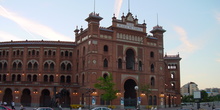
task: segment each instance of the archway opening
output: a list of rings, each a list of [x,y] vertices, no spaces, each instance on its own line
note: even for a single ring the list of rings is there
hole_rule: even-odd
[[[3,100],[3,102],[7,102],[7,105],[11,105],[11,101],[13,100],[12,90],[9,88],[7,88],[4,93]]]
[[[46,107],[50,106],[51,102],[50,91],[47,89],[43,89],[45,90],[42,90],[40,98],[40,106]]]
[[[22,93],[21,100],[21,104],[24,106],[31,106],[31,97],[30,93],[31,93],[29,89],[24,89]]]
[[[125,89],[124,96],[124,106],[127,107],[133,107],[134,108],[136,106],[137,102],[136,98],[137,100],[137,94],[135,89],[133,88],[137,85],[136,82],[134,80],[130,79],[128,79],[124,84],[124,91]]]

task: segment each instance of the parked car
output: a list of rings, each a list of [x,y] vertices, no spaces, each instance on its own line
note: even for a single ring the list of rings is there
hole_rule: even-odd
[[[91,110],[112,110],[112,109],[105,107],[96,107]]]
[[[34,108],[34,110],[53,110],[53,108],[47,107],[41,107],[37,108]]]
[[[216,108],[213,110],[220,110],[220,108]]]
[[[6,106],[0,105],[0,110],[12,110],[12,109]]]

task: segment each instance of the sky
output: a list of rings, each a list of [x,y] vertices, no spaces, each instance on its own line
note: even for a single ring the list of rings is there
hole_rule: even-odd
[[[181,86],[190,82],[194,82],[198,85],[199,89],[212,88],[220,88],[220,43],[220,0],[145,0],[64,0],[66,1],[58,0],[0,0],[0,42],[9,41],[32,40],[75,41],[74,31],[78,25],[79,28],[87,28],[88,24],[85,20],[91,12],[96,12],[104,19],[99,23],[103,27],[107,27],[111,26],[113,14],[119,19],[121,19],[122,14],[127,14],[129,9],[133,16],[137,16],[139,23],[147,23],[147,33],[149,34],[153,27],[157,25],[163,26],[166,31],[164,34],[164,52],[169,55],[175,55],[179,53],[181,58]]]

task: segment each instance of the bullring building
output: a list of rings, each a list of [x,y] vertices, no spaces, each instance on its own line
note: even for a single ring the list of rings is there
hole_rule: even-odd
[[[99,77],[106,77],[111,73],[113,77],[113,81],[116,85],[114,89],[118,90],[117,98],[112,101],[111,105],[118,107],[136,106],[138,98],[141,107],[145,107],[147,105],[153,105],[163,107],[170,107],[180,105],[181,100],[180,87],[180,59],[179,54],[175,55],[164,55],[164,32],[167,32],[161,26],[157,25],[153,27],[149,35],[147,32],[146,23],[139,23],[137,17],[135,17],[129,12],[125,15],[123,14],[119,20],[114,15],[112,18],[112,25],[108,27],[100,27],[100,21],[104,18],[93,12],[84,20],[88,22],[88,29],[79,28],[74,29],[75,37],[75,41],[63,42],[65,41],[28,41],[18,41],[0,42],[0,101],[7,102],[9,106],[12,100],[16,105],[31,106],[51,106],[51,101],[60,93],[62,93],[58,100],[62,107],[67,107],[73,104],[78,104],[86,106],[90,105],[93,106],[107,105],[111,102],[104,101],[100,97],[104,92],[93,87]],[[150,94],[146,94],[142,91],[135,90],[135,86],[138,86],[142,84],[149,85]]]

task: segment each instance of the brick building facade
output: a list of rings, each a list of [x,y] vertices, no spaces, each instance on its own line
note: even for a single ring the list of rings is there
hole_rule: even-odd
[[[110,103],[102,100],[100,98],[102,91],[96,89],[88,96],[88,88],[94,88],[94,84],[97,82],[97,78],[106,76],[112,73],[114,82],[116,83],[115,89],[118,89],[117,98],[111,104],[124,107],[129,106],[135,106],[137,96],[141,97],[140,106],[151,105],[157,105],[163,107],[169,107],[177,105],[180,105],[180,59],[179,55],[164,55],[163,33],[166,31],[161,26],[156,25],[151,31],[152,35],[148,35],[147,32],[146,23],[139,24],[137,19],[129,12],[126,16],[122,15],[120,20],[113,16],[112,19],[112,25],[106,28],[100,27],[99,23],[103,18],[98,15],[100,14],[92,13],[85,19],[88,23],[88,29],[74,29],[75,35],[75,41],[66,42],[58,41],[20,41],[0,42],[0,100],[10,103],[13,100],[17,104],[22,104],[25,106],[51,106],[51,100],[60,93],[62,93],[62,98],[60,98],[59,103],[63,106],[68,106],[71,104],[79,104],[86,105],[90,104],[103,105]],[[142,91],[137,92],[133,87],[144,84],[145,85],[149,85],[151,93],[147,94],[143,94]],[[93,102],[95,98],[95,103]]]

